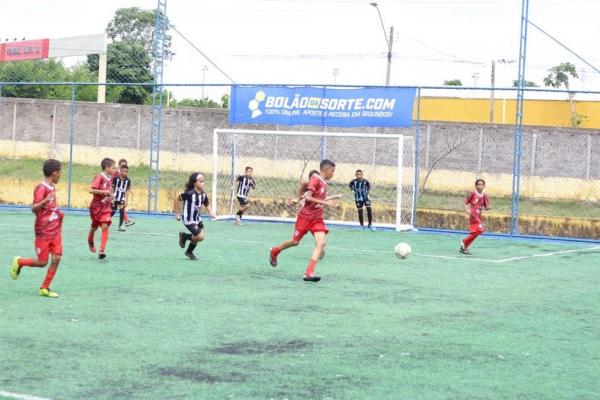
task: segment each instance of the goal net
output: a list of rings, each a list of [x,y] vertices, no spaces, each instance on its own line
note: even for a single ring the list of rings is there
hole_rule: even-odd
[[[320,160],[328,158],[336,164],[335,176],[328,182],[328,195],[341,194],[342,198],[337,208],[325,207],[325,218],[328,223],[351,225],[359,225],[354,195],[349,186],[357,169],[363,170],[364,178],[370,182],[370,198],[373,214],[373,225],[377,227],[392,227],[398,230],[407,230],[413,227],[415,171],[414,164],[414,137],[393,134],[253,130],[230,129],[216,129],[213,134],[212,207],[220,219],[233,218],[238,209],[237,190],[237,178],[245,173],[246,167],[252,167],[256,186],[249,194],[250,208],[244,214],[244,219],[274,221],[294,221],[299,208],[299,204],[290,204],[290,198],[294,198],[301,183],[307,181],[309,171],[319,169]],[[365,209],[364,216],[367,225],[367,214]]]

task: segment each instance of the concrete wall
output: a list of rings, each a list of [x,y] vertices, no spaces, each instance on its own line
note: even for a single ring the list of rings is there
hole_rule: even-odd
[[[502,125],[430,122],[422,121],[420,142],[421,180],[434,165],[426,186],[432,190],[455,191],[468,189],[475,177],[483,176],[493,181],[489,188],[494,194],[505,195],[510,193],[512,181],[514,127]],[[533,197],[550,197],[598,200],[600,193],[596,180],[600,177],[600,130],[526,126],[523,133],[522,168],[524,194]],[[149,106],[77,102],[74,117],[74,152],[76,162],[97,164],[101,157],[126,158],[133,164],[147,164],[151,116]],[[68,158],[71,104],[63,101],[0,98],[0,155]],[[164,111],[161,142],[161,168],[191,170],[197,165],[208,167],[212,148],[212,133],[214,129],[228,126],[226,109],[169,108]],[[392,165],[395,161],[387,140],[370,141],[364,138],[363,142],[341,143],[331,140],[328,144],[328,156],[342,163],[362,165],[367,169],[375,163],[381,166]],[[238,146],[250,160],[259,158],[298,161],[306,157],[306,146],[318,148],[318,138],[283,146],[276,146],[272,143],[241,138]],[[406,129],[370,129],[369,132],[396,133],[414,136],[416,127]],[[315,130],[315,127],[294,127],[298,130]],[[290,129],[273,126],[267,129]],[[246,126],[242,128],[260,128],[257,126]],[[344,130],[358,132],[366,129]]]

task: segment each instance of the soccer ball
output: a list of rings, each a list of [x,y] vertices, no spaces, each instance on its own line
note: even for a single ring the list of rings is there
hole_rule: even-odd
[[[395,246],[394,251],[397,257],[401,259],[405,259],[411,254],[412,250],[409,244],[402,242],[400,242]]]

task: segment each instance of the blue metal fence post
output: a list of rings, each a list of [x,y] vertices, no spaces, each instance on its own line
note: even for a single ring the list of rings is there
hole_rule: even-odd
[[[72,181],[73,159],[74,133],[74,128],[76,108],[76,87],[74,84],[71,88],[71,105],[70,109],[69,130],[70,130],[69,137],[69,162],[68,185],[68,193],[67,207],[70,208],[72,207],[71,194],[72,196]]]
[[[512,205],[511,216],[510,235],[518,234],[518,221],[519,213],[520,191],[521,159],[523,115],[524,95],[525,75],[527,36],[529,0],[522,0],[521,28],[520,37],[519,68],[517,97],[514,145],[513,177],[512,194]]]
[[[420,155],[419,151],[420,139],[420,124],[421,92],[421,88],[417,88],[417,116],[414,145],[414,165],[415,171],[414,176],[413,199],[412,222],[412,226],[416,228],[417,214],[417,205],[419,193],[420,173]]]

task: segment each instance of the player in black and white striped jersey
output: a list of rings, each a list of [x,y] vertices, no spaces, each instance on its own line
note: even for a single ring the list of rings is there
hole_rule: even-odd
[[[253,167],[247,166],[245,170],[245,175],[239,176],[236,180],[238,184],[236,194],[237,199],[240,206],[238,211],[236,214],[236,225],[242,225],[241,220],[244,212],[250,208],[250,204],[248,196],[250,189],[256,189],[256,183],[253,177]]]
[[[123,225],[125,218],[125,210],[128,204],[131,187],[131,181],[128,175],[129,169],[127,164],[120,165],[120,174],[113,177],[112,184],[114,197],[113,204],[113,216],[119,209],[119,222],[118,231],[125,231]]]
[[[358,211],[359,221],[362,229],[364,229],[364,224],[363,207],[367,208],[368,227],[371,231],[376,229],[372,226],[372,215],[371,202],[369,198],[370,184],[368,180],[364,179],[363,172],[362,170],[358,169],[355,174],[356,179],[353,180],[348,184],[355,197],[355,203]]]
[[[189,244],[187,249],[185,255],[192,260],[197,259],[193,252],[196,247],[197,243],[202,241],[205,237],[203,224],[201,214],[201,208],[205,207],[212,219],[216,218],[210,207],[207,193],[204,191],[205,181],[205,177],[201,172],[191,174],[185,187],[185,191],[176,198],[174,204],[175,215],[177,220],[181,220],[191,233],[179,232],[179,244],[181,248],[185,248],[185,244],[189,240]]]

